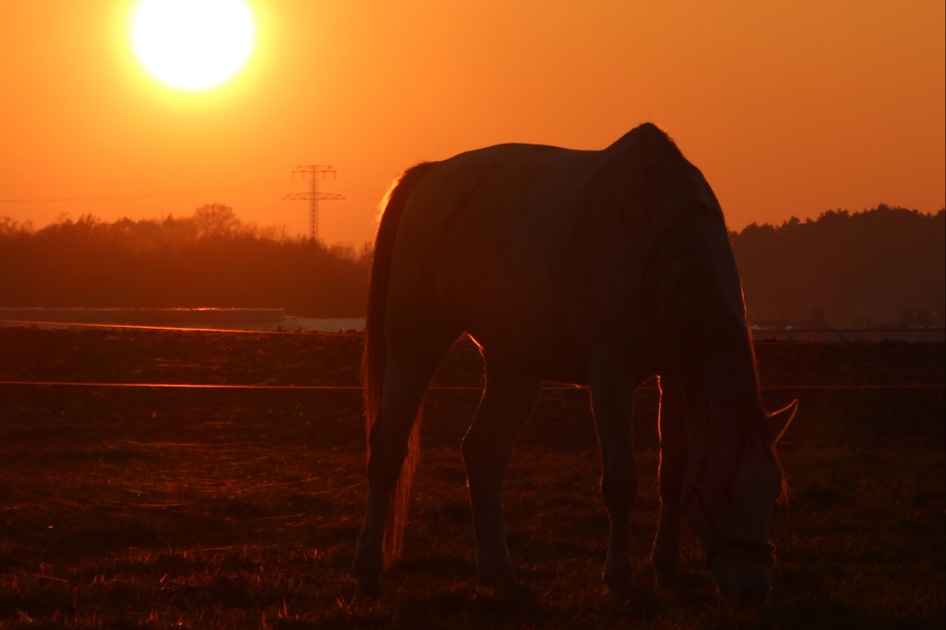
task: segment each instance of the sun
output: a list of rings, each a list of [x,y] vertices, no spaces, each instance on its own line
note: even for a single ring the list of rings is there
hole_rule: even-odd
[[[162,82],[175,88],[193,91],[214,87],[234,76],[246,63],[253,49],[255,34],[253,17],[246,3],[241,0],[141,0],[134,13],[131,26],[132,43],[136,56],[149,73]]]

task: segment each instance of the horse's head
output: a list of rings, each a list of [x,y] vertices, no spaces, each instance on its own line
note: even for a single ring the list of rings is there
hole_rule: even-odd
[[[743,419],[723,418],[721,412],[711,405],[710,432],[702,449],[693,452],[684,492],[684,517],[689,527],[697,534],[706,557],[708,566],[721,593],[749,603],[765,601],[769,591],[768,571],[775,563],[774,547],[768,540],[769,521],[775,502],[783,490],[782,474],[775,452],[775,445],[794,416],[797,406],[795,402],[775,413],[743,423]],[[762,427],[758,431],[745,427]]]

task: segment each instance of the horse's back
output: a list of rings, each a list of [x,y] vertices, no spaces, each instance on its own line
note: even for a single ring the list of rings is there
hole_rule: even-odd
[[[653,317],[651,264],[665,234],[702,204],[704,213],[720,213],[714,197],[699,172],[687,162],[668,138],[658,128],[644,124],[601,151],[578,151],[538,145],[508,144],[465,153],[436,164],[416,187],[404,212],[394,256],[392,282],[404,288],[406,317],[411,308],[433,309],[470,334],[488,351],[528,369],[541,370],[543,378],[586,383],[587,356],[592,346],[610,342],[640,349],[652,337]]]

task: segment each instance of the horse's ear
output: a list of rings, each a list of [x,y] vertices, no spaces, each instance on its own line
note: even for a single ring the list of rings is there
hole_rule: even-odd
[[[766,420],[769,439],[773,445],[778,442],[793,419],[798,408],[798,400],[794,399],[790,404],[778,411],[771,413]]]

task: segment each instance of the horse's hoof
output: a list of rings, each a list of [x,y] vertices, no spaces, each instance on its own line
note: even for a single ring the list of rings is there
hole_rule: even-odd
[[[355,594],[354,601],[362,602],[380,599],[383,594],[383,591],[379,580],[366,580],[359,582],[358,587]]]
[[[479,584],[484,587],[489,588],[507,588],[515,586],[518,582],[513,572],[502,572],[495,574],[479,574]]]
[[[479,579],[479,583],[480,587],[486,589],[493,595],[503,597],[516,595],[521,589],[517,579],[512,571],[493,574],[480,574]]]
[[[665,556],[656,552],[652,555],[651,562],[656,575],[658,589],[673,589],[678,583],[679,569],[680,561],[679,554],[668,554]]]
[[[604,575],[604,580],[607,587],[609,596],[622,600],[626,600],[632,597],[634,589],[634,578],[633,571],[606,571]]]
[[[606,582],[608,596],[616,600],[624,601],[632,599],[634,592],[634,585],[632,581],[613,581],[611,582]]]
[[[672,591],[678,588],[679,584],[679,579],[677,575],[669,576],[662,576],[658,573],[656,583],[656,589],[662,591]]]
[[[656,580],[657,588],[661,590],[668,590],[673,589],[679,584],[679,578],[678,567],[675,565],[671,567],[666,566],[662,566],[655,564],[654,568],[656,576]]]

